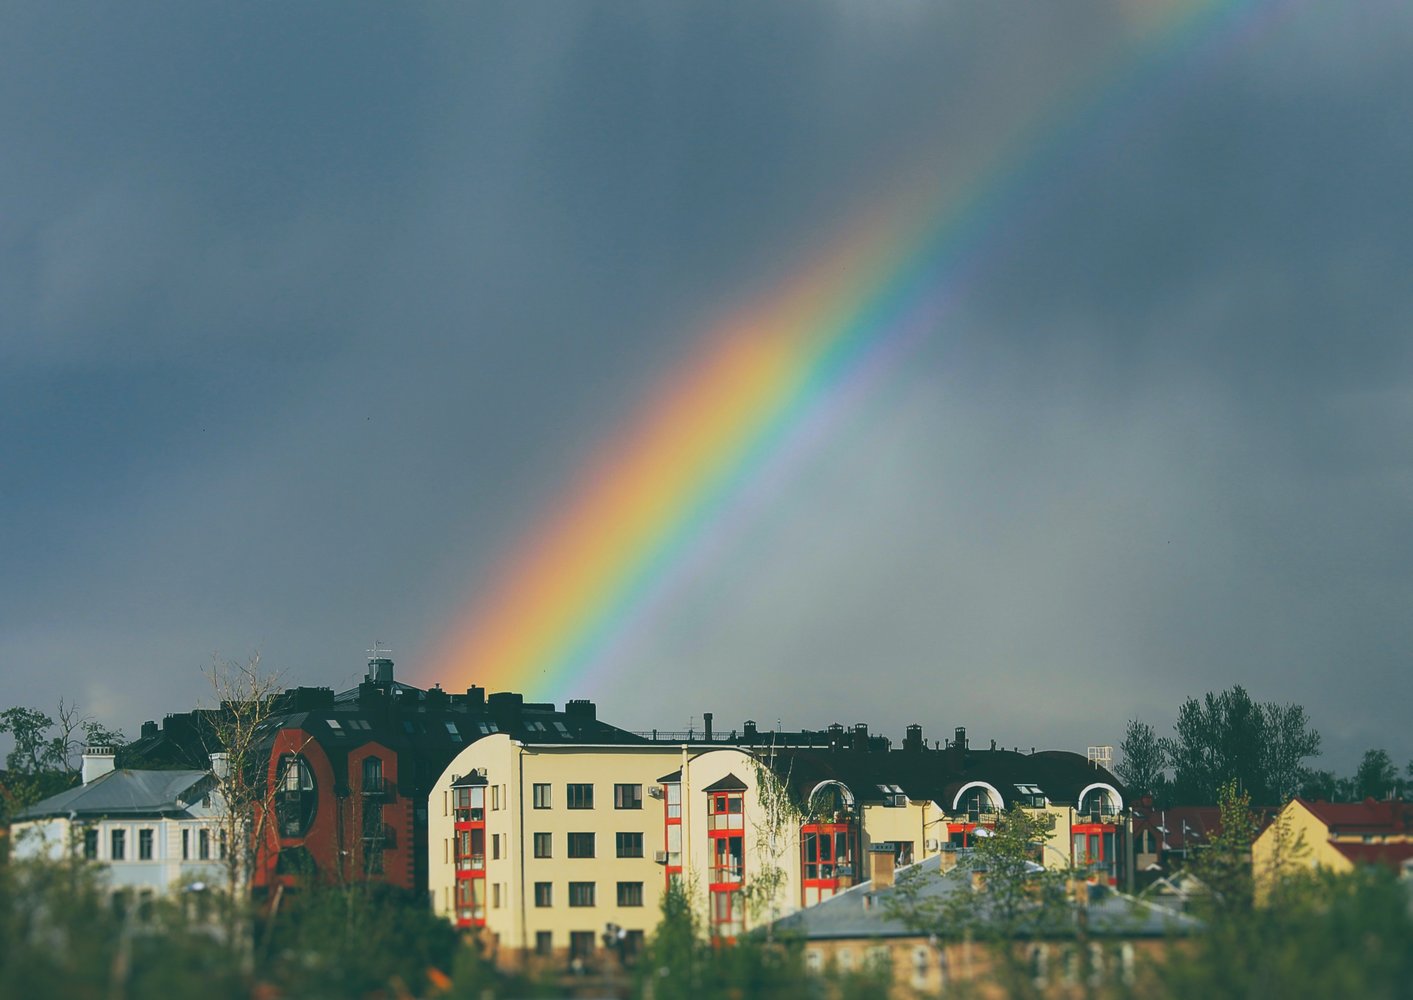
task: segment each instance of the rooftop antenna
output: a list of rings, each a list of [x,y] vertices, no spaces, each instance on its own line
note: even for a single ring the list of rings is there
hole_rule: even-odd
[[[380,640],[375,639],[373,647],[365,651],[369,655],[370,659],[388,658],[392,652],[391,648],[383,645]]]

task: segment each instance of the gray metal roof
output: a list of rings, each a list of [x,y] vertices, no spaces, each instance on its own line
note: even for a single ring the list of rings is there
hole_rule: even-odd
[[[81,817],[166,814],[185,811],[189,804],[205,793],[202,783],[210,777],[209,772],[198,770],[115,770],[84,784],[45,799],[19,813],[15,819],[22,820],[74,815]]]
[[[890,914],[889,902],[897,895],[895,886],[876,890],[868,880],[829,899],[778,920],[775,925],[776,933],[809,939],[918,937],[926,934]],[[1074,933],[1074,923],[1083,912],[1087,933],[1104,936],[1147,937],[1191,933],[1201,926],[1197,920],[1173,910],[1103,887],[1103,891],[1085,906],[1075,908],[1066,921],[1049,921],[1031,930],[1034,936],[1060,936]],[[921,899],[939,899],[956,892],[971,892],[970,867],[961,863],[954,873],[942,874],[940,855],[898,869],[897,877],[922,879]]]

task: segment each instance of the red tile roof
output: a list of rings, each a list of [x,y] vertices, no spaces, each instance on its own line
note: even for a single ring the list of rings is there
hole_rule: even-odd
[[[1355,803],[1333,803],[1300,799],[1301,803],[1330,828],[1332,834],[1393,834],[1413,831],[1413,804],[1397,800],[1381,801],[1370,799]]]
[[[1369,843],[1335,842],[1330,845],[1353,863],[1361,865],[1379,865],[1399,871],[1404,863],[1413,858],[1413,842],[1379,843]]]

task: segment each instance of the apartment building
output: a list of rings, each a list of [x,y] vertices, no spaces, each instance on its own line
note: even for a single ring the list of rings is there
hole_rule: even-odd
[[[562,713],[549,704],[526,703],[519,693],[469,688],[464,693],[415,687],[396,680],[392,658],[376,648],[368,658],[366,675],[357,687],[337,693],[328,688],[295,687],[276,695],[260,726],[257,752],[268,796],[261,805],[268,821],[255,821],[262,834],[251,882],[256,894],[312,880],[328,882],[372,881],[424,894],[428,887],[428,804],[433,783],[461,750],[486,737],[503,733],[522,740],[604,743],[647,741],[597,720],[592,702],[571,702]],[[219,749],[229,705],[216,709],[166,716],[161,727],[145,723],[140,739],[121,752],[128,766],[188,767]]]
[[[659,736],[633,745],[525,738],[502,733],[482,738],[459,753],[433,786],[430,804],[428,877],[436,910],[463,928],[481,930],[504,962],[535,955],[542,959],[590,960],[605,946],[630,954],[653,928],[668,884],[682,883],[714,938],[731,940],[751,928],[828,899],[870,875],[871,856],[902,865],[970,845],[977,832],[1015,802],[1051,816],[1052,834],[1035,859],[1046,867],[1076,867],[1114,883],[1125,869],[1126,819],[1121,788],[1111,774],[1076,753],[971,750],[963,729],[944,747],[927,748],[920,726],[911,726],[900,750],[862,726],[785,734],[759,732],[748,722],[739,735],[688,734],[681,743]]]

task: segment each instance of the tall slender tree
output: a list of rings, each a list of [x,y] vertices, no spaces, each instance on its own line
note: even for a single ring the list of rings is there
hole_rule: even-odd
[[[1152,726],[1137,720],[1129,720],[1125,736],[1120,746],[1122,757],[1115,769],[1116,774],[1126,786],[1131,796],[1153,794],[1164,778],[1164,758],[1161,743]]]

